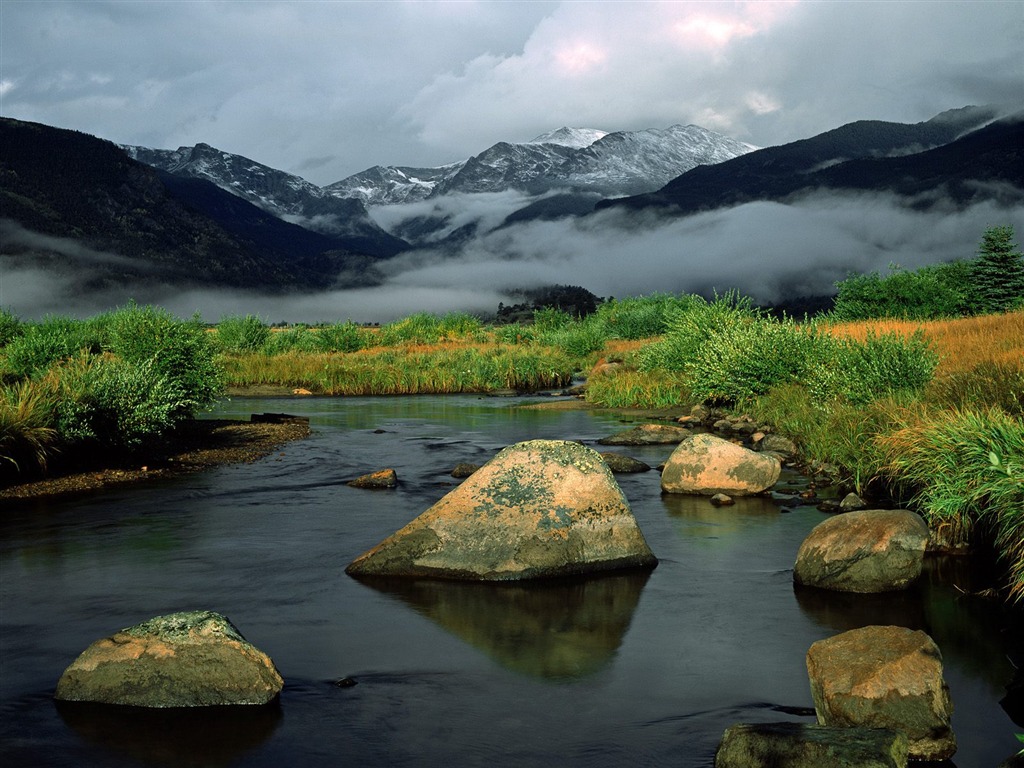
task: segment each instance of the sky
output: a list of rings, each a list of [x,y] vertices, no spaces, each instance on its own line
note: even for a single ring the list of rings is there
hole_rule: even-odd
[[[763,147],[800,139],[860,118],[915,122],[966,104],[1004,104],[1024,100],[1024,0],[879,2],[618,2],[376,1],[0,0],[0,115],[80,130],[112,141],[168,149],[203,142],[325,185],[375,165],[434,166],[467,158],[500,141],[524,141],[564,125],[615,131],[693,123]]]

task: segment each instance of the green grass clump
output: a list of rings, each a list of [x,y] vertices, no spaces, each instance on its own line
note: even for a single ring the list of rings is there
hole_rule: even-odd
[[[12,386],[0,388],[0,479],[12,472],[45,469],[49,458],[59,442],[59,435],[55,425],[55,402],[50,389],[36,381],[26,379]]]
[[[482,324],[478,319],[466,313],[453,312],[442,316],[426,313],[417,313],[383,326],[375,342],[382,346],[397,346],[407,344],[418,345],[460,340],[465,341],[482,339]]]
[[[662,335],[668,331],[673,317],[690,309],[698,299],[690,295],[653,294],[645,297],[634,297],[618,300],[613,299],[600,305],[597,310],[596,316],[606,328],[610,337],[629,340],[647,339]]]
[[[662,408],[680,406],[693,401],[685,377],[677,373],[665,371],[647,371],[621,370],[613,373],[595,375],[588,380],[585,397],[586,401],[600,406],[612,408]]]
[[[961,409],[996,407],[1019,419],[1024,418],[1024,368],[1010,363],[984,361],[966,371],[955,371],[934,379],[928,386],[924,396],[927,402],[946,407]]]
[[[2,350],[4,375],[15,379],[38,376],[45,372],[52,364],[76,355],[82,350],[97,354],[102,349],[102,333],[97,324],[62,316],[48,316],[38,323],[26,324],[17,335],[12,336]]]
[[[886,453],[885,470],[895,481],[909,486],[915,492],[914,501],[932,527],[945,526],[950,528],[954,539],[969,541],[973,530],[980,525],[992,532],[997,550],[1009,569],[1011,595],[1018,601],[1024,598],[1024,422],[998,409],[980,411],[955,409],[929,413],[928,418],[878,437],[877,442]]]

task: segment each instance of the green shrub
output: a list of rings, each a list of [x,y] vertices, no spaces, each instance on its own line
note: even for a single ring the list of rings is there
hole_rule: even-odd
[[[689,309],[698,298],[690,295],[675,296],[664,294],[655,294],[645,297],[635,297],[619,300],[612,299],[599,306],[596,313],[607,329],[609,337],[631,340],[644,339],[662,335],[668,330],[672,317]]]
[[[835,340],[830,352],[831,362],[817,365],[809,372],[808,385],[816,400],[823,401],[841,398],[855,405],[865,404],[881,397],[910,393],[919,393],[931,380],[938,362],[938,355],[920,329],[910,337],[892,333],[877,335],[870,331],[864,342],[846,338]]]
[[[222,318],[216,327],[216,335],[218,344],[226,351],[240,353],[251,353],[263,351],[268,343],[271,333],[266,324],[259,318],[253,315],[231,316]]]
[[[599,351],[603,348],[608,338],[606,330],[602,322],[593,315],[581,320],[574,320],[559,328],[540,332],[537,337],[537,341],[541,344],[554,347],[571,356],[582,358]]]
[[[381,346],[395,346],[403,344],[424,344],[435,343],[440,340],[440,322],[438,317],[429,313],[417,313],[402,319],[397,320],[382,327],[377,340]]]
[[[763,316],[754,308],[750,299],[731,291],[723,296],[717,296],[712,303],[694,295],[688,307],[670,316],[666,336],[661,340],[645,346],[638,352],[638,362],[640,370],[662,369],[672,371],[683,371],[688,363],[707,340],[729,327],[749,322]]]
[[[588,380],[585,397],[586,401],[600,406],[612,408],[664,408],[682,405],[693,402],[685,377],[681,374],[660,370],[643,372],[630,370],[621,370],[613,373],[593,376]]]
[[[172,415],[175,420],[188,418],[197,411],[213,404],[222,392],[222,370],[215,360],[215,347],[210,335],[198,317],[185,321],[175,318],[165,310],[148,306],[141,307],[130,305],[112,314],[109,321],[110,351],[127,362],[140,366],[151,361],[154,374],[166,377],[169,383],[180,390],[179,406]]]
[[[824,355],[821,346],[831,339],[820,336],[811,329],[800,329],[792,320],[778,321],[768,318],[744,318],[742,322],[724,324],[699,345],[684,365],[692,396],[699,401],[717,404],[737,403],[767,392],[773,387],[803,379],[810,368],[818,366]]]
[[[62,440],[68,443],[96,442],[103,445],[129,447],[138,445],[147,439],[164,433],[174,425],[177,415],[191,406],[180,385],[157,371],[155,358],[136,364],[115,357],[83,355],[76,359],[64,362],[50,370],[49,377],[59,394],[55,409],[57,430]]]
[[[535,327],[516,323],[511,324],[496,326],[493,331],[495,341],[502,344],[527,344],[533,342],[536,337]]]
[[[350,321],[318,328],[312,335],[316,350],[324,352],[355,352],[368,346],[368,334],[363,328]]]
[[[266,353],[270,355],[278,355],[290,352],[315,352],[320,350],[319,341],[319,332],[310,330],[306,325],[298,325],[283,330],[271,333],[270,337],[265,348]]]
[[[23,333],[23,326],[19,319],[12,313],[4,308],[0,308],[0,348],[5,346]]]
[[[544,333],[558,331],[563,329],[569,325],[573,320],[572,316],[567,312],[553,307],[546,307],[535,310],[533,316],[533,323],[535,330],[539,333]]]
[[[96,326],[89,323],[63,316],[48,316],[38,323],[31,323],[24,326],[21,334],[13,337],[3,349],[5,360],[4,369],[17,378],[41,375],[54,363],[71,357],[83,350],[94,353],[101,350],[101,338]]]
[[[892,318],[918,320],[954,317],[972,313],[973,303],[971,284],[972,266],[968,261],[957,261],[951,263],[927,266],[910,272],[891,264],[889,274],[884,276],[876,271],[860,275],[852,275],[836,284],[838,292],[831,315],[835,321],[852,321],[880,318]]]

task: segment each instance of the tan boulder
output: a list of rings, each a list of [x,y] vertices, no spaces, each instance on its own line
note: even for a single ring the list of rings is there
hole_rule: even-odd
[[[713,496],[722,493],[732,496],[739,496],[757,494],[771,488],[778,480],[781,470],[780,462],[772,455],[759,454],[711,434],[703,433],[691,436],[681,442],[671,455],[665,465],[661,480],[662,489],[667,492]]]
[[[906,588],[920,576],[929,536],[928,528],[918,514],[904,510],[859,510],[827,519],[815,527],[800,546],[794,567],[794,579],[797,584],[840,591],[864,593],[888,592]]]
[[[842,727],[890,728],[907,734],[910,759],[944,760],[956,752],[956,741],[950,725],[953,705],[943,675],[940,650],[925,632],[894,626],[868,626],[812,643],[805,657],[818,724]]]
[[[407,525],[353,561],[345,571],[354,576],[413,576],[474,580],[517,580],[633,568],[653,568],[657,562],[646,542],[627,503],[608,466],[596,451],[574,442],[534,440],[507,447],[460,485]]]
[[[62,701],[94,702],[154,708],[265,704],[274,699],[283,688],[283,681],[270,658],[245,640],[234,626],[222,615],[209,611],[192,611],[159,616],[92,643],[64,672],[57,685],[55,698]]]
[[[391,489],[397,487],[397,472],[393,469],[389,468],[383,470],[363,475],[347,483],[347,486],[364,489]]]

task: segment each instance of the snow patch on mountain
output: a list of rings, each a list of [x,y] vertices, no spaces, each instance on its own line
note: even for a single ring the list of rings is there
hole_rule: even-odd
[[[556,130],[542,134],[526,143],[533,144],[556,144],[577,149],[582,149],[591,145],[595,142],[608,135],[609,132],[597,129],[563,127]]]

